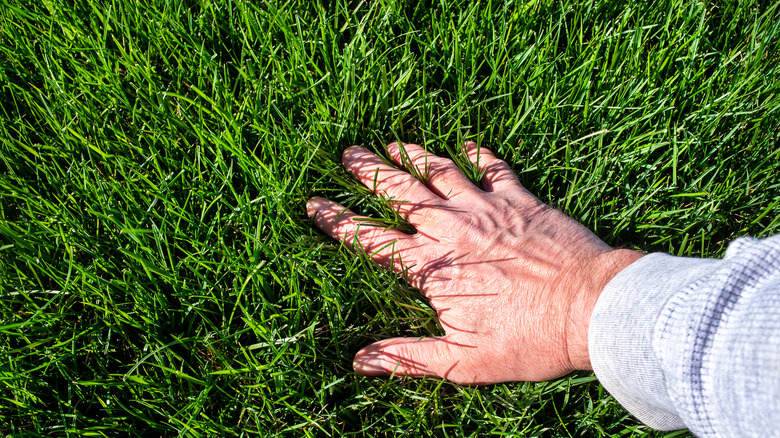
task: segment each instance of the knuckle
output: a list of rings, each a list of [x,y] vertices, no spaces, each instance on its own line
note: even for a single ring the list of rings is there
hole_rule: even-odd
[[[454,181],[460,174],[460,169],[450,160],[445,160],[447,161],[432,163],[429,167],[426,179],[428,183],[450,182]]]
[[[384,194],[389,200],[400,201],[407,201],[411,192],[416,189],[419,183],[416,179],[409,177],[402,178],[394,178],[389,184],[386,190],[384,190]],[[400,197],[393,198],[389,192],[398,193]]]

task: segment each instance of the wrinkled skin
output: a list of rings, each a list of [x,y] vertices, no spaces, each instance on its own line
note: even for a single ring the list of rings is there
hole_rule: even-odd
[[[638,252],[612,249],[588,230],[560,212],[544,204],[523,188],[510,168],[489,151],[470,142],[464,146],[471,162],[485,173],[478,188],[450,160],[433,155],[415,144],[388,144],[388,155],[401,169],[405,161],[427,179],[423,183],[407,172],[388,165],[368,150],[354,145],[343,152],[343,165],[362,183],[384,197],[419,231],[410,235],[361,223],[364,218],[326,199],[315,197],[309,201],[306,211],[320,229],[351,247],[358,245],[379,265],[405,274],[410,284],[421,291],[436,311],[446,335],[439,337],[385,339],[359,350],[354,360],[354,370],[363,375],[434,376],[462,384],[483,384],[522,380],[539,381],[558,377],[578,369],[591,369],[587,346],[588,321],[600,292],[615,274],[641,256]],[[402,159],[402,149],[409,155],[407,160]]]

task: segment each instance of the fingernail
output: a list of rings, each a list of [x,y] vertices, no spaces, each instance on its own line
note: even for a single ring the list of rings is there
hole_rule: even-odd
[[[379,352],[375,351],[368,351],[370,348],[365,348],[357,353],[353,361],[353,370],[359,374],[369,376],[380,376],[389,375],[385,368],[385,362]]]
[[[404,148],[406,144],[401,142],[392,142],[387,145],[386,150],[392,154],[393,153],[397,151],[400,151],[403,146]]]
[[[310,217],[314,216],[317,212],[321,210],[327,201],[323,198],[319,197],[313,197],[308,201],[306,205],[307,215]]]
[[[365,149],[357,145],[353,145],[345,149],[342,155],[342,161],[351,159],[364,153],[365,153]]]

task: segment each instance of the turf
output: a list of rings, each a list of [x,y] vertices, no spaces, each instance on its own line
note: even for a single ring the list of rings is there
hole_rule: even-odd
[[[509,161],[529,190],[587,225],[612,245],[694,256],[721,257],[729,241],[741,235],[766,236],[780,231],[780,85],[780,7],[778,2],[664,0],[649,2],[570,0],[513,2],[177,1],[0,1],[0,434],[7,436],[564,436],[665,436],[638,423],[587,372],[540,384],[516,383],[470,388],[435,380],[362,378],[351,372],[351,356],[367,342],[393,335],[425,335],[440,332],[425,302],[401,280],[372,266],[313,228],[305,214],[305,200],[319,194],[394,223],[398,220],[339,167],[340,152],[351,143],[379,150],[391,140],[418,142],[438,154],[456,156],[463,140],[475,140]]]

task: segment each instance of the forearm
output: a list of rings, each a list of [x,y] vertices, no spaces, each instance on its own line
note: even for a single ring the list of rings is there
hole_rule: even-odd
[[[743,436],[747,433],[761,433],[761,426],[780,423],[780,385],[780,286],[780,236],[761,241],[745,239],[733,243],[723,260],[679,258],[661,254],[651,254],[636,262],[616,275],[602,293],[591,317],[589,332],[589,353],[594,370],[604,386],[635,416],[652,427],[667,430],[688,427],[697,434]],[[750,415],[739,415],[740,410]]]

